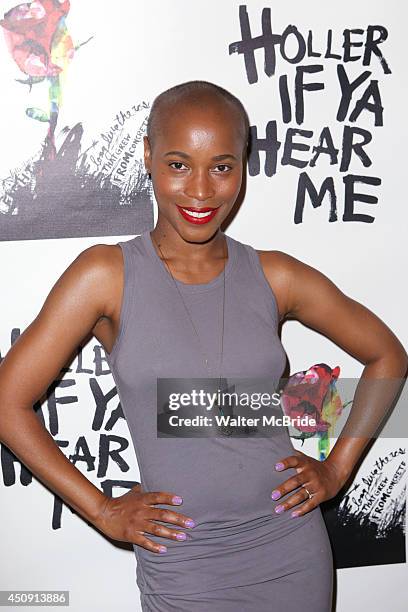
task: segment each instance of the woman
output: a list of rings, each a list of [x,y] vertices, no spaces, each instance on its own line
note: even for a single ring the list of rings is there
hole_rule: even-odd
[[[333,569],[331,550],[319,504],[335,495],[347,480],[370,436],[339,438],[327,460],[320,462],[292,448],[287,430],[273,437],[235,437],[222,428],[219,436],[177,439],[157,434],[156,387],[157,379],[239,377],[280,380],[287,359],[277,333],[278,323],[289,316],[321,332],[365,365],[362,379],[399,379],[405,374],[408,356],[393,332],[370,311],[341,292],[325,275],[280,251],[258,251],[225,235],[219,228],[232,209],[241,190],[248,138],[248,119],[240,102],[226,90],[207,82],[193,81],[165,91],[152,105],[145,145],[145,165],[153,183],[159,211],[155,230],[116,245],[96,245],[83,251],[56,282],[37,317],[15,343],[0,366],[1,439],[40,480],[108,537],[133,544],[137,560],[137,576],[143,611],[263,611],[280,609],[327,612],[331,610]],[[132,437],[141,473],[141,484],[119,498],[107,498],[72,465],[34,415],[32,408],[90,331],[102,343],[106,351]],[[352,413],[358,426],[370,415],[379,421],[392,394],[378,403],[368,392],[357,397]]]

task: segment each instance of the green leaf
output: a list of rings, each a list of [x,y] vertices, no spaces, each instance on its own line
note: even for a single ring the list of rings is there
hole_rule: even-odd
[[[32,86],[45,80],[45,76],[39,76],[37,77],[33,76],[29,76],[29,78],[27,79],[14,79],[18,82],[25,85],[29,86],[30,93],[31,92]]]
[[[31,118],[38,121],[43,122],[49,122],[49,117],[48,113],[45,112],[38,108],[32,107],[26,109],[26,115]]]

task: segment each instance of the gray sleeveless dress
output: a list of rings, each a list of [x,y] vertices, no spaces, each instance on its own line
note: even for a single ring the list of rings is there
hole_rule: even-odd
[[[145,491],[167,491],[183,497],[181,506],[160,506],[190,516],[197,525],[192,529],[169,526],[187,532],[187,541],[176,541],[147,534],[150,539],[165,545],[168,551],[159,555],[134,544],[137,583],[144,612],[263,612],[282,609],[292,612],[331,612],[333,561],[331,546],[319,506],[303,516],[292,518],[289,510],[278,515],[273,509],[283,500],[273,501],[270,496],[273,489],[297,473],[293,467],[277,473],[274,468],[276,461],[294,453],[286,427],[280,436],[235,438],[231,437],[173,438],[157,436],[156,382],[159,377],[208,378],[199,344],[171,276],[156,252],[148,230],[141,235],[119,243],[123,251],[125,276],[119,333],[108,359],[132,439]],[[277,333],[278,315],[276,301],[254,248],[226,235],[228,258],[225,270],[225,306],[223,376],[280,379],[285,366],[286,355]],[[218,376],[223,286],[222,273],[207,284],[188,284],[176,280],[210,360],[214,378]]]

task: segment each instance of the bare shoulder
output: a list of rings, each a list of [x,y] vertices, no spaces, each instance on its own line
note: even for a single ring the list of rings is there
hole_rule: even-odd
[[[268,272],[271,278],[286,278],[294,274],[306,274],[314,270],[314,271],[319,272],[317,269],[297,258],[289,254],[279,250],[270,250],[266,251],[262,250],[257,250],[264,272]]]
[[[46,301],[43,310],[56,312],[58,302],[63,304],[65,319],[68,315],[68,310],[82,313],[80,325],[85,326],[85,321],[88,330],[102,343],[106,350],[111,350],[119,324],[124,281],[124,265],[122,251],[120,245],[95,244],[82,251],[64,272],[58,280],[50,294],[53,298]]]
[[[320,277],[328,280],[324,275],[315,268],[295,257],[289,254],[279,250],[257,250],[261,265],[264,273],[275,295],[281,320],[291,318],[295,318],[295,288],[299,288],[303,284],[310,282],[315,282]]]
[[[121,249],[119,245],[112,245],[99,243],[94,245],[93,245],[80,252],[75,261],[85,269],[93,269],[97,271],[104,270],[105,272],[114,271],[121,267],[122,260]]]
[[[117,314],[121,292],[121,260],[120,247],[100,244],[90,247],[81,252],[62,273],[51,289],[38,314],[18,338],[2,361],[0,371],[0,387],[3,393],[18,394],[18,404],[30,406],[39,399],[64,366],[71,361],[80,343],[89,337],[100,322],[104,322],[104,338],[107,338],[107,346],[111,345],[114,332],[117,326]]]
[[[281,318],[295,319],[324,335],[356,359],[365,364],[381,358],[386,351],[396,356],[399,364],[407,360],[406,351],[396,336],[378,316],[364,305],[345,293],[328,277],[324,273],[292,256],[280,251],[257,251],[265,275],[276,297]]]
[[[118,301],[122,295],[124,270],[122,250],[119,245],[110,245],[101,243],[93,245],[81,252],[71,266],[75,268],[80,279],[82,279],[93,286],[103,303],[103,316],[109,317],[115,313],[120,305]]]
[[[290,316],[289,296],[291,280],[291,276],[293,271],[293,259],[290,255],[278,250],[257,250],[260,262],[265,276],[271,287],[276,299],[280,321]]]

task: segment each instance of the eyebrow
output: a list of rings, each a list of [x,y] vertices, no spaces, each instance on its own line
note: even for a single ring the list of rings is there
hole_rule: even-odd
[[[190,156],[186,153],[182,151],[174,150],[168,152],[164,154],[164,157],[173,156],[175,155],[181,157],[185,159],[190,159]],[[238,160],[234,155],[230,154],[220,154],[222,155],[213,156],[212,161],[222,161],[226,159],[232,159],[236,161],[238,161]]]

